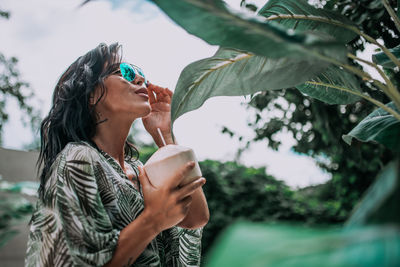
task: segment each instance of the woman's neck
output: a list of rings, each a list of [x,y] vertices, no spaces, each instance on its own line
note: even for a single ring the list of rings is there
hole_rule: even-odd
[[[120,166],[124,169],[124,148],[127,136],[128,136],[131,124],[123,124],[115,122],[108,120],[96,126],[96,133],[92,140],[95,142],[98,147],[119,162]]]

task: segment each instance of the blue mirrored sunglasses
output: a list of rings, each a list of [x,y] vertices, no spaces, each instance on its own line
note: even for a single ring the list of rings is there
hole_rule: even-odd
[[[148,83],[148,82],[141,68],[129,63],[122,63],[119,65],[119,69],[123,78],[129,82],[133,82],[136,77],[136,75],[139,75],[144,78],[144,82],[146,85],[147,87]]]

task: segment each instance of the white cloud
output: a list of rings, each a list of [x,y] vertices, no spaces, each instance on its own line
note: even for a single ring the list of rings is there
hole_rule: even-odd
[[[126,4],[114,5],[107,1],[94,1],[81,8],[76,8],[83,0],[38,0],[34,1],[24,0],[2,0],[2,8],[11,11],[11,19],[0,21],[3,35],[9,37],[1,39],[0,50],[9,56],[14,55],[20,59],[19,67],[24,79],[30,82],[38,97],[43,100],[42,108],[44,113],[48,113],[53,89],[63,71],[79,56],[103,42],[109,43],[117,41],[123,45],[125,59],[142,67],[150,80],[154,83],[174,89],[181,70],[189,63],[212,55],[218,49],[197,38],[188,34],[181,28],[177,26],[154,6],[146,1],[142,5],[128,4],[138,1],[122,2]],[[175,126],[175,134],[180,144],[192,147],[200,159],[211,158],[225,161],[233,158],[239,143],[220,133],[221,126],[225,125],[250,138],[254,134],[247,126],[247,117],[249,113],[240,105],[244,97],[217,97],[209,100],[198,110],[186,114],[177,120]],[[327,176],[317,169],[311,159],[297,156],[286,150],[294,140],[286,136],[283,141],[285,145],[282,152],[274,152],[257,143],[252,146],[251,151],[244,153],[243,162],[250,165],[267,165],[270,173],[294,186],[304,185],[326,180]],[[23,128],[19,120],[18,109],[16,103],[8,106],[11,116],[11,122],[5,126],[4,145],[11,148],[20,148],[23,143],[28,143],[31,137],[28,130]]]

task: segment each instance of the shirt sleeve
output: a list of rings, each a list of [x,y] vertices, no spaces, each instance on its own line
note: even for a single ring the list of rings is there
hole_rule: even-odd
[[[177,227],[179,232],[179,258],[182,264],[185,266],[195,267],[200,266],[201,256],[201,243],[203,228],[193,229],[188,229]]]
[[[102,266],[110,260],[117,245],[120,232],[113,228],[111,221],[102,203],[98,189],[94,172],[92,156],[94,152],[87,148],[80,147],[79,149],[74,148],[66,154],[63,162],[57,169],[58,174],[57,189],[57,197],[56,204],[59,211],[61,223],[70,255],[74,261],[74,265],[83,266]]]

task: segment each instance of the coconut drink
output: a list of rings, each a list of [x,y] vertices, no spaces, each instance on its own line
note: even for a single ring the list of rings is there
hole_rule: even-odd
[[[182,180],[179,184],[182,186],[191,182],[202,176],[202,174],[197,160],[193,150],[187,147],[182,146],[173,144],[169,144],[162,147],[157,150],[148,160],[144,166],[146,172],[149,179],[153,186],[157,187],[161,187],[167,182],[165,177],[171,177],[172,173],[173,173],[184,165],[191,161],[195,161],[195,166]],[[161,138],[163,136],[160,134]],[[164,144],[166,142],[163,140]]]

